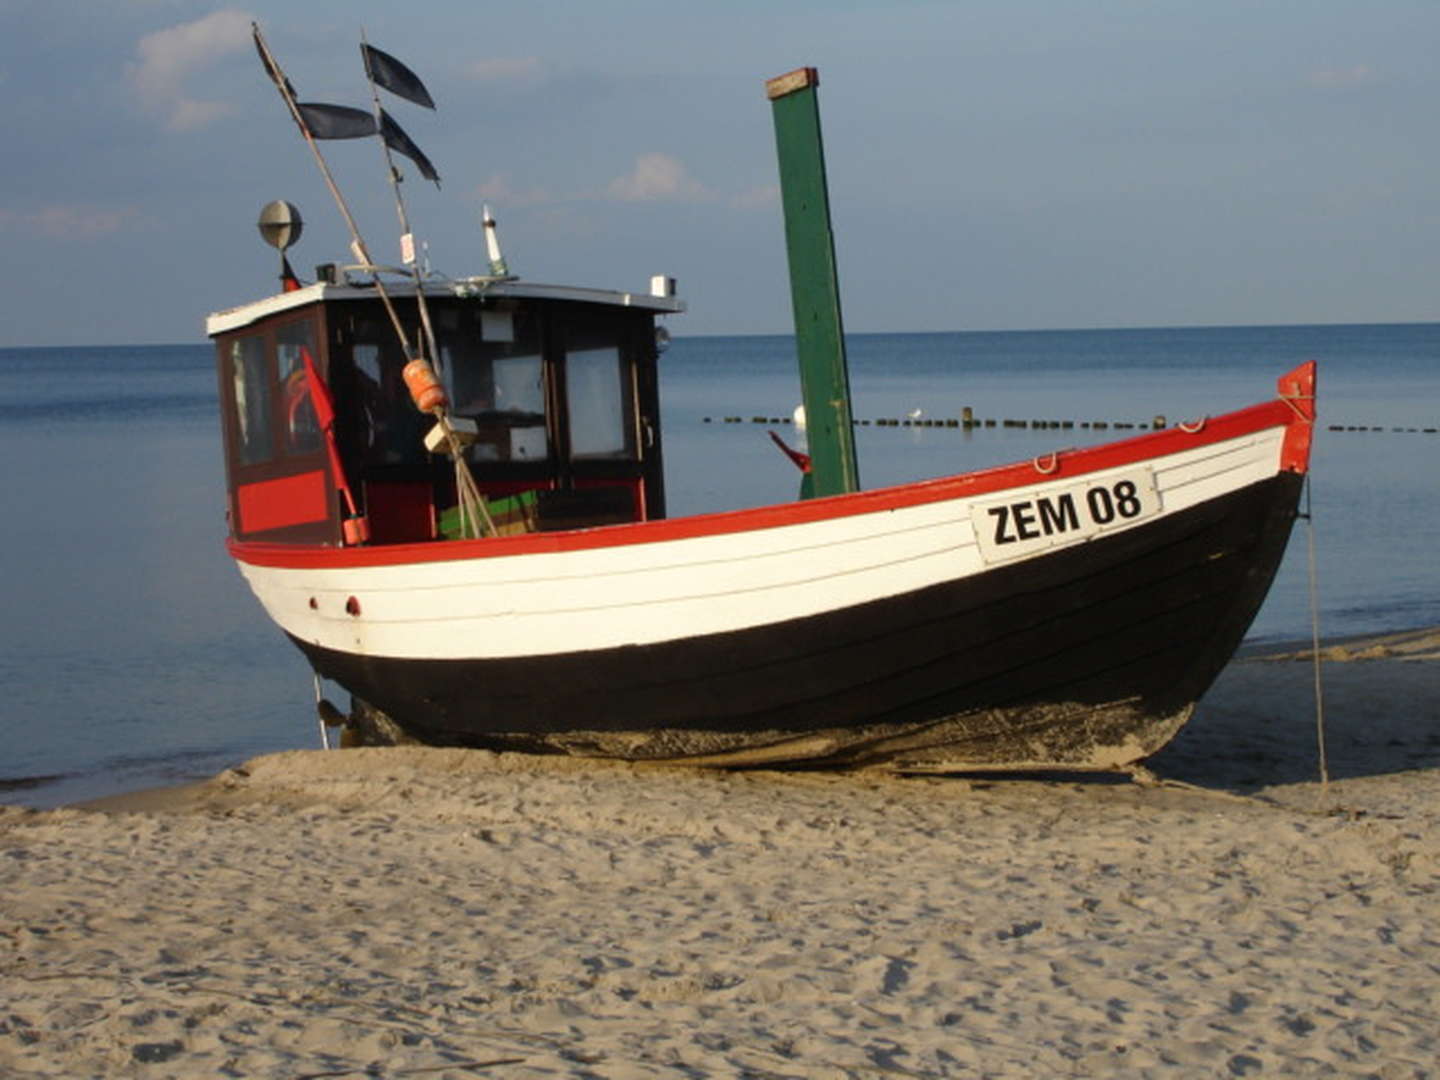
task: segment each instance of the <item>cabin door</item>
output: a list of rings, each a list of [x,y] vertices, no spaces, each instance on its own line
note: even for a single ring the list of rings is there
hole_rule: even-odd
[[[217,339],[220,400],[224,418],[230,533],[235,539],[311,543],[339,543],[340,519],[335,485],[329,469],[325,441],[312,398],[313,381],[305,361],[308,356],[318,372],[324,370],[318,312],[313,310],[289,318],[267,322]]]
[[[574,492],[579,516],[591,518],[585,524],[651,519],[664,516],[656,394],[654,386],[653,330],[651,320],[628,313],[605,313],[569,320],[557,337],[555,391],[558,426],[560,489]]]

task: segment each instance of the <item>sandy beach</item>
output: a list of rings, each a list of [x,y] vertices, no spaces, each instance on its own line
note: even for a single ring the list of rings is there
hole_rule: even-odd
[[[1234,661],[1175,743],[1148,764],[1158,783],[1107,777],[898,777],[865,773],[730,773],[464,751],[408,749],[291,752],[257,759],[202,784],[47,812],[0,807],[0,1076],[514,1077],[1233,1076],[1433,1077],[1440,1037],[1440,629],[1328,646],[1323,669],[1329,786],[1319,783],[1312,665],[1300,650]]]

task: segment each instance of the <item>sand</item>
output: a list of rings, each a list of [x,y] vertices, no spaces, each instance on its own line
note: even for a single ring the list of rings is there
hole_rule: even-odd
[[[1105,777],[901,778],[861,773],[730,773],[429,749],[292,752],[260,758],[202,785],[47,812],[0,808],[0,1076],[440,1077],[1435,1076],[1440,1045],[1440,630],[1332,646],[1324,669],[1329,786],[1318,783],[1312,666],[1302,658],[1236,660],[1174,745],[1149,763],[1159,785]]]

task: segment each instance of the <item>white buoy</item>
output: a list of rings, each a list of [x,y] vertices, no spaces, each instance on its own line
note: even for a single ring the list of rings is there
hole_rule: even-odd
[[[907,418],[913,421],[920,419],[924,414],[922,408],[916,408],[907,413]]]
[[[804,433],[806,429],[806,415],[804,405],[802,404],[796,406],[792,414],[792,421],[797,431]]]

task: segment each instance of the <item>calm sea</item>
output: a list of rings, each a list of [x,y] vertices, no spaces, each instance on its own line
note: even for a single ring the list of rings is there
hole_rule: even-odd
[[[223,485],[210,347],[0,349],[0,556],[0,800],[40,806],[209,775],[258,752],[318,745],[309,667],[262,614],[223,551]],[[1440,436],[1423,430],[1440,426],[1440,324],[857,336],[849,344],[856,418],[947,419],[970,407],[977,418],[1073,421],[1071,429],[858,426],[861,478],[866,488],[1034,457],[1052,449],[1115,438],[1113,425],[1214,414],[1270,397],[1277,376],[1307,358],[1320,362],[1321,427],[1315,451],[1312,490],[1322,633],[1340,636],[1440,624]],[[788,418],[800,398],[789,337],[677,338],[664,358],[665,450],[672,515],[785,500],[796,493],[798,473],[770,444],[760,417]],[[1251,630],[1253,640],[1301,639],[1309,635],[1306,524],[1300,522],[1271,597]],[[1078,427],[1096,420],[1113,426],[1103,433]]]

